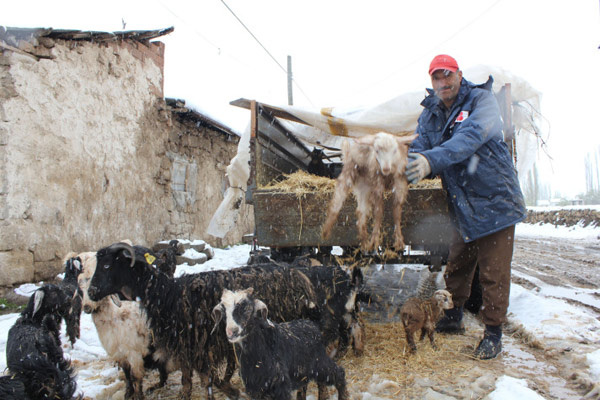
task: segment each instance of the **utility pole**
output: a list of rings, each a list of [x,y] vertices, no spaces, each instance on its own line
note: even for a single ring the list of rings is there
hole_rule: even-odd
[[[289,54],[287,57],[287,79],[288,99],[288,105],[293,105],[292,81],[292,64],[291,57]]]

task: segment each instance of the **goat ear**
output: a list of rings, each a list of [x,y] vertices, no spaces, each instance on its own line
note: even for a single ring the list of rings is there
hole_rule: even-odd
[[[221,321],[223,313],[223,307],[222,303],[220,303],[214,307],[211,314],[212,317],[215,322],[214,323],[213,329],[211,331],[211,335],[212,335]]]
[[[419,136],[418,134],[414,134],[409,136],[404,136],[396,137],[396,139],[399,145],[407,145],[407,146]]]
[[[44,299],[45,293],[43,290],[36,290],[34,294],[34,305],[32,315],[33,317],[39,309],[40,309]]]
[[[260,300],[256,299],[255,300],[255,313],[261,317],[262,319],[266,321],[268,313],[268,309],[265,303]]]
[[[361,137],[356,141],[359,142],[360,144],[367,145],[373,145],[376,135],[374,134],[368,134],[366,135]]]
[[[244,292],[248,295],[252,295],[254,291],[253,287],[249,287],[246,289],[242,291]]]
[[[122,304],[118,296],[119,295],[113,294],[109,296],[114,305],[118,307],[121,307]]]

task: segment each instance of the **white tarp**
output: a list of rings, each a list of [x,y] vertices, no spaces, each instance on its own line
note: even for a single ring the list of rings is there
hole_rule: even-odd
[[[418,117],[422,111],[421,102],[426,95],[425,91],[402,94],[390,100],[372,107],[352,110],[333,108],[326,108],[319,110],[310,110],[292,106],[277,106],[309,124],[305,125],[284,120],[280,121],[299,138],[309,144],[340,148],[342,140],[347,140],[347,136],[358,137],[383,131],[399,135],[411,133],[416,129]],[[526,178],[528,172],[535,162],[539,145],[541,113],[540,108],[541,93],[534,89],[527,81],[500,68],[487,66],[477,66],[463,72],[463,76],[468,80],[475,83],[484,83],[491,74],[494,79],[493,91],[498,92],[505,83],[511,83],[511,95],[513,103],[513,122],[515,129],[517,160],[517,169],[522,180]],[[246,187],[249,176],[249,144],[250,130],[248,125],[239,143],[237,155],[232,159],[227,171],[229,185],[223,201],[211,219],[207,233],[213,236],[221,238],[235,226],[239,212],[239,204],[244,199]]]

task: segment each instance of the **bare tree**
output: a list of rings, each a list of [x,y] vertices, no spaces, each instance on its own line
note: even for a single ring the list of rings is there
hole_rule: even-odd
[[[584,161],[585,165],[585,169],[586,191],[589,193],[596,193],[600,192],[600,146],[598,146],[595,152],[586,154]]]

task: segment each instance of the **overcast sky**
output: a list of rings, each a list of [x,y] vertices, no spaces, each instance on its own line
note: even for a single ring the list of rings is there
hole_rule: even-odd
[[[542,93],[542,112],[545,117],[549,157],[542,153],[539,161],[545,180],[565,195],[572,196],[585,191],[584,158],[586,154],[600,152],[600,129],[598,124],[600,83],[600,13],[598,0],[478,0],[466,1],[422,0],[418,1],[288,0],[167,0],[41,1],[2,1],[0,25],[19,27],[45,27],[109,31],[125,30],[159,29],[174,26],[176,31],[160,39],[166,43],[165,96],[183,98],[190,104],[241,131],[249,118],[249,111],[230,106],[229,101],[244,97],[275,105],[287,104],[286,64],[288,55],[292,56],[292,70],[295,81],[293,104],[306,107],[356,107],[381,103],[400,94],[431,87],[427,71],[431,58],[439,53],[452,54],[463,70],[481,64],[501,67],[527,80]],[[243,27],[240,19],[261,44]]]

